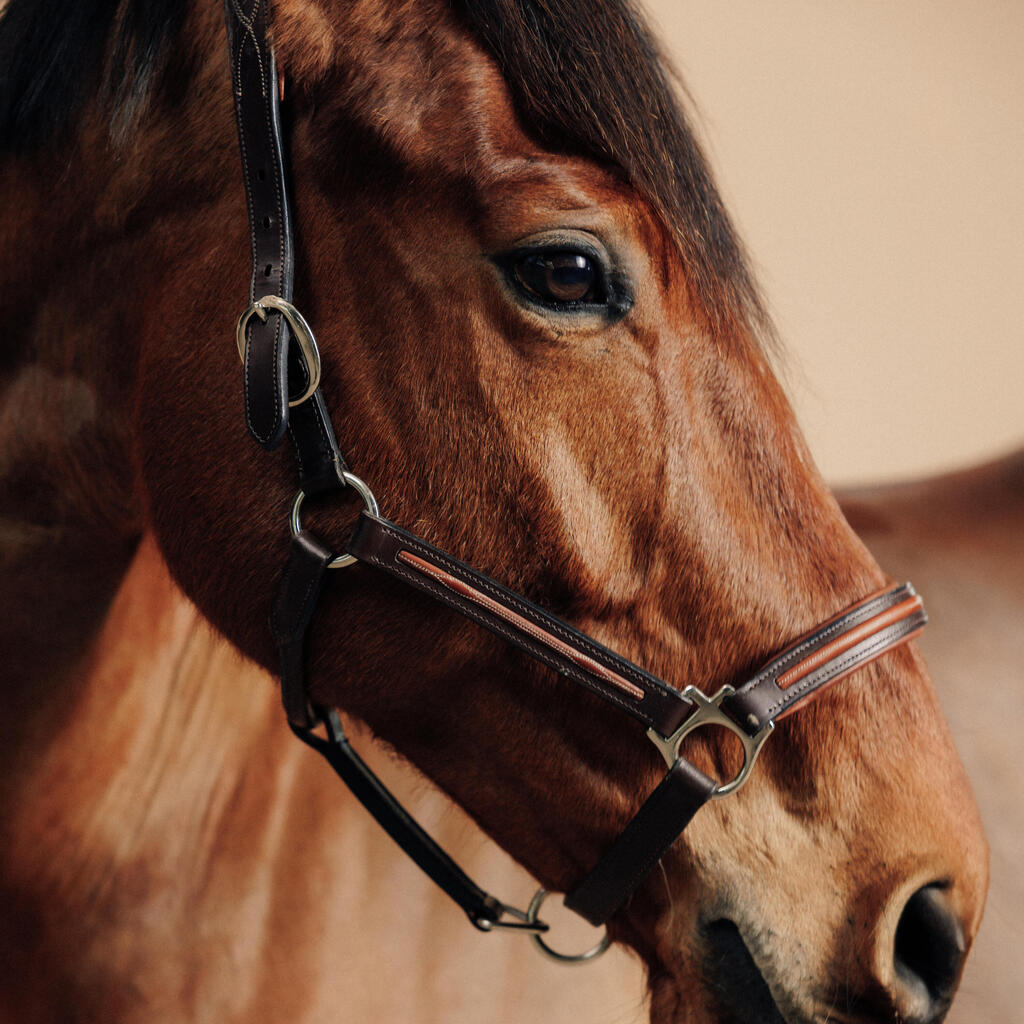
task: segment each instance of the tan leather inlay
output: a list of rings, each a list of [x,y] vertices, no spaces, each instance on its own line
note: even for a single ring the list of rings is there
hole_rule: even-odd
[[[914,613],[922,607],[922,599],[915,595],[846,632],[797,664],[779,677],[776,684],[784,690],[821,666],[874,634]]]
[[[638,686],[592,659],[575,648],[498,602],[424,559],[406,550],[401,550],[397,556],[400,561],[429,576],[450,590],[480,606],[573,662],[580,667],[635,699],[642,700],[646,692]]]

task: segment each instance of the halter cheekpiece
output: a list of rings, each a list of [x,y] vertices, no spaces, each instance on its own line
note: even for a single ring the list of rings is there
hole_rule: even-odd
[[[909,583],[874,594],[799,639],[748,680],[708,696],[691,685],[680,692],[505,587],[380,516],[374,494],[344,463],[319,386],[321,362],[313,332],[293,303],[293,251],[274,54],[267,37],[268,0],[225,0],[235,107],[249,217],[252,264],[250,303],[238,320],[235,337],[244,366],[245,417],[250,434],[269,451],[289,432],[298,460],[299,490],[291,511],[292,539],[288,559],[273,601],[269,624],[280,656],[283,705],[294,733],[326,758],[353,793],[422,870],[456,902],[480,931],[508,928],[529,932],[542,950],[560,961],[579,962],[604,952],[608,939],[581,955],[558,954],[542,938],[549,927],[537,918],[546,892],[541,888],[525,912],[503,903],[477,886],[408,814],[349,745],[336,711],[309,705],[304,676],[304,640],[328,570],[358,561],[381,571],[476,622],[639,721],[667,763],[667,773],[619,837],[564,902],[594,925],[603,924],[618,910],[707,800],[726,797],[743,786],[777,720],[830,684],[913,637],[928,621],[921,601]],[[304,498],[348,489],[355,490],[365,503],[346,551],[338,554],[300,523]],[[678,754],[684,737],[707,724],[726,728],[740,739],[745,759],[737,775],[723,784],[710,778]]]

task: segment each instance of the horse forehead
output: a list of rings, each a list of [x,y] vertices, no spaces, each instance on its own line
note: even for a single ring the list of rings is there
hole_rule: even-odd
[[[421,5],[383,5],[339,15],[329,63],[350,68],[359,86],[342,88],[335,100],[382,143],[390,159],[409,170],[425,196],[433,191],[447,194],[453,183],[500,231],[508,222],[573,226],[572,219],[598,217],[642,226],[646,242],[661,249],[673,246],[670,233],[617,167],[558,149],[535,136],[519,116],[507,82],[492,57],[456,22],[448,8],[428,3]],[[294,62],[301,75],[311,49],[322,55],[314,44],[323,32],[322,19],[310,19],[301,5],[287,4],[286,16],[279,18],[283,65]],[[321,122],[333,134],[332,118]],[[332,143],[346,143],[348,131]],[[345,24],[354,30],[337,36]]]

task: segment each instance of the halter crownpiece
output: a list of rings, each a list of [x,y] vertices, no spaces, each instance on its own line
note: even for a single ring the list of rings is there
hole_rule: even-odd
[[[225,0],[234,98],[249,218],[252,264],[250,303],[236,324],[236,341],[243,361],[246,423],[255,440],[270,450],[289,432],[298,460],[299,490],[290,514],[292,542],[271,610],[270,627],[280,658],[283,705],[295,735],[324,756],[353,793],[426,874],[456,902],[481,931],[506,928],[530,932],[542,951],[565,963],[592,959],[607,947],[607,938],[584,955],[556,953],[541,937],[549,928],[536,917],[547,892],[539,890],[526,912],[508,906],[478,887],[406,812],[349,745],[336,711],[309,705],[304,670],[304,642],[328,570],[358,561],[399,580],[477,623],[638,720],[668,765],[667,773],[617,839],[564,902],[596,926],[604,923],[621,907],[706,801],[731,795],[744,784],[776,722],[838,680],[915,636],[928,621],[921,600],[908,583],[870,596],[790,645],[750,679],[708,696],[692,685],[680,692],[514,592],[384,518],[369,487],[349,470],[341,455],[319,385],[322,362],[311,329],[292,302],[293,253],[274,55],[267,41],[267,4],[262,0]],[[357,490],[365,505],[345,552],[338,553],[301,525],[300,510],[305,497],[346,489]],[[726,728],[738,737],[745,754],[735,778],[719,783],[679,755],[685,737],[708,724]]]

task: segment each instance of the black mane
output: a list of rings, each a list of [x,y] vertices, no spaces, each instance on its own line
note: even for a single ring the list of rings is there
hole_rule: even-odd
[[[702,154],[664,70],[664,62],[631,0],[448,0],[500,67],[525,127],[552,149],[583,155],[621,169],[632,185],[654,205],[674,233],[701,301],[713,317],[732,316],[767,334],[767,321],[740,243],[714,187]],[[30,150],[58,137],[97,89],[105,100],[112,126],[129,129],[166,44],[185,19],[187,0],[10,0],[0,16],[0,151]]]
[[[126,116],[145,91],[163,45],[184,18],[186,0],[131,0],[123,6],[120,0],[10,0],[0,16],[0,151],[21,151],[41,146],[59,136],[98,86],[105,94],[112,119]]]

